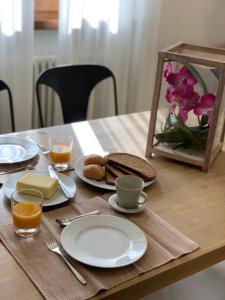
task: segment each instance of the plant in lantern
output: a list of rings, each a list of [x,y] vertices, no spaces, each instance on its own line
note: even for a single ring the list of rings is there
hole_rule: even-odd
[[[168,115],[161,129],[160,133],[154,134],[158,144],[163,143],[175,149],[179,147],[197,149],[204,149],[206,145],[209,129],[212,122],[215,99],[215,95],[208,92],[206,84],[198,71],[190,64],[186,64],[177,72],[173,72],[172,67],[173,67],[171,62],[167,63],[167,64],[163,74],[164,78],[168,84],[168,89],[167,87],[165,98],[169,105]],[[196,117],[197,122],[197,126],[188,126],[187,123],[190,112]],[[196,91],[198,84],[201,86],[203,93],[201,95]]]

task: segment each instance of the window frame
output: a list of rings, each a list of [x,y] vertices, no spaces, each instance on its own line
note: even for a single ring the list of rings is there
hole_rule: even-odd
[[[34,23],[34,28],[37,29],[58,29],[59,6],[59,0],[35,0]]]

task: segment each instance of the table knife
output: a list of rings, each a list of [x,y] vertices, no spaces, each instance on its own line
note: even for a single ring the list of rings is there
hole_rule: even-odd
[[[52,165],[49,165],[48,168],[50,176],[50,177],[54,178],[58,180],[59,185],[61,188],[64,194],[67,198],[73,198],[74,196],[74,191],[69,188],[71,187],[66,186],[59,177],[55,170],[54,169]]]

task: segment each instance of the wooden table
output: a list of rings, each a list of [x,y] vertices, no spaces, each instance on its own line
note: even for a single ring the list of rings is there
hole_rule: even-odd
[[[195,167],[167,159],[158,157],[150,160],[157,170],[157,181],[146,190],[150,198],[149,205],[154,211],[180,231],[199,244],[200,249],[188,255],[175,260],[163,266],[142,275],[132,280],[93,297],[92,299],[137,299],[145,295],[221,261],[225,258],[225,153],[221,152],[217,157],[209,173],[204,173]],[[31,131],[28,133],[34,135],[41,130],[49,133],[56,132],[66,133],[74,136],[75,140],[74,151],[74,161],[84,154],[93,153],[101,149],[110,152],[119,151],[132,153],[144,157],[145,152],[149,119],[149,112],[144,112],[133,114],[83,122]],[[0,242],[0,299],[15,299],[32,300],[43,299],[39,292]],[[101,195],[106,192],[90,186],[84,183],[73,174],[77,185],[76,202],[82,201],[96,195]]]

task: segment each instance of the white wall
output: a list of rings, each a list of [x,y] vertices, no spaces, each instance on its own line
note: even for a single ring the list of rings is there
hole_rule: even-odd
[[[163,0],[160,24],[159,41],[158,47],[161,49],[178,41],[183,41],[189,43],[207,45],[219,47],[225,47],[225,0],[220,0]]]
[[[159,34],[158,49],[161,49],[178,41],[183,41],[189,43],[208,45],[219,47],[225,47],[225,0],[162,0],[162,8]],[[58,45],[57,42],[57,30],[35,30],[34,55],[56,54]]]

